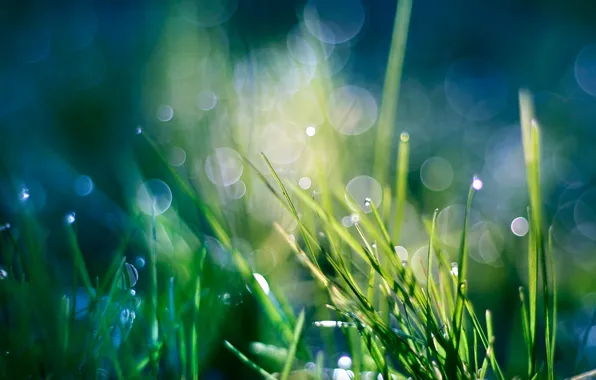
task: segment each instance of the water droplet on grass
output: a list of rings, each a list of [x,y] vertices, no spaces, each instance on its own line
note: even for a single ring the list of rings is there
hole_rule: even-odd
[[[70,212],[66,215],[65,219],[67,224],[72,224],[76,221],[76,217],[75,212]]]
[[[346,200],[349,206],[354,210],[360,208],[363,212],[368,213],[372,212],[371,203],[372,201],[377,208],[381,203],[382,199],[382,189],[380,184],[373,178],[368,176],[363,175],[354,178],[346,185]],[[352,204],[354,200],[357,205]]]

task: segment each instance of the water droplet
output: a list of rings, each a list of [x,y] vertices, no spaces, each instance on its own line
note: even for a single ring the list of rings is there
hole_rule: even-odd
[[[78,196],[83,197],[84,197],[90,194],[93,190],[94,186],[93,182],[90,177],[89,177],[85,175],[81,175],[76,178],[74,185],[75,192]]]
[[[407,260],[408,256],[408,252],[407,249],[402,246],[395,246],[394,249],[395,252],[399,258],[403,261]]]
[[[174,116],[174,112],[173,108],[169,105],[160,105],[157,110],[157,119],[163,122],[167,122],[170,121],[173,117]]]
[[[443,158],[439,157],[432,157],[424,162],[420,170],[420,177],[423,184],[429,189],[433,191],[442,191],[448,188],[452,184],[454,176],[453,168],[449,162]]]
[[[368,213],[372,212],[371,201],[377,208],[381,204],[383,192],[380,184],[373,178],[368,176],[363,175],[354,178],[347,184],[346,189],[347,193],[345,197],[348,204],[354,211],[360,208],[363,212]],[[356,203],[357,205],[352,204],[352,198]]]
[[[8,274],[6,270],[2,268],[0,268],[0,280],[6,279],[8,276]]]
[[[316,134],[316,130],[314,126],[310,126],[306,128],[306,135],[310,137],[314,136]]]
[[[230,305],[231,303],[231,298],[232,298],[230,293],[224,293],[220,295],[219,296],[220,300],[226,305]]]
[[[307,190],[305,189],[309,189],[311,186],[311,181],[309,177],[303,177],[299,179],[298,183],[301,188]]]
[[[333,380],[351,380],[355,377],[352,371],[344,370],[346,369],[336,368],[333,372]]]
[[[215,149],[214,154],[208,156],[205,162],[205,172],[209,180],[214,184],[223,184],[224,186],[228,186],[239,180],[243,172],[243,164],[241,156],[234,150],[230,148],[223,147]]]
[[[451,265],[451,271],[452,275],[457,276],[458,276],[458,264],[456,262],[452,262]]]
[[[141,127],[137,127],[135,130],[135,134],[139,135],[142,134],[142,129]]]
[[[121,289],[130,289],[135,286],[138,280],[138,272],[136,268],[130,263],[125,263],[122,269],[122,274],[121,279],[119,284]]]
[[[2,231],[7,230],[11,228],[11,224],[9,223],[7,223],[3,225],[0,225],[0,231]]]
[[[356,224],[359,223],[360,219],[360,216],[358,214],[354,213],[352,215],[351,213],[350,219],[352,224]]]
[[[168,185],[164,182],[158,179],[152,179],[145,182],[139,186],[136,196],[137,205],[144,214],[151,215],[160,215],[167,211],[171,205],[173,197],[172,198],[172,193]]]
[[[511,226],[511,230],[515,235],[520,237],[524,236],[528,233],[529,229],[529,224],[526,218],[522,217],[517,217],[512,221]]]
[[[72,224],[76,221],[76,217],[75,212],[69,212],[68,214],[67,212],[65,219],[68,224]]]
[[[376,101],[368,91],[356,86],[345,86],[334,91],[329,98],[327,115],[329,121],[338,132],[345,135],[358,135],[365,132],[373,126],[377,119],[378,113],[378,109]]]
[[[408,142],[410,137],[408,136],[410,135],[406,132],[402,132],[400,136],[400,140],[404,142]]]
[[[136,290],[134,289],[130,289],[130,295],[134,297],[135,295],[136,297]]]
[[[338,367],[345,370],[349,369],[352,365],[352,360],[349,356],[345,355],[339,358],[337,364]]]
[[[374,241],[371,245],[372,248],[375,249],[377,248],[377,243],[375,242]]]
[[[477,191],[481,190],[483,186],[483,182],[478,177],[474,177],[472,184],[472,187]]]
[[[256,280],[263,291],[266,295],[269,295],[270,291],[270,288],[268,283],[264,277],[264,276],[258,273],[253,273],[253,275]]]
[[[24,187],[22,187],[19,193],[19,198],[21,201],[25,201],[30,198],[30,191],[28,188]]]
[[[408,263],[407,260],[402,260],[401,262],[403,267],[406,267]]]

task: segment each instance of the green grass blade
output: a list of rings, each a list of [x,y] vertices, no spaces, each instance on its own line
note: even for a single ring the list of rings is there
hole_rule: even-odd
[[[224,346],[238,358],[241,362],[247,366],[252,369],[264,378],[271,380],[275,380],[276,378],[260,367],[232,345],[232,344],[227,341],[224,341]]]
[[[322,380],[324,379],[323,374],[324,366],[324,355],[323,351],[319,351],[317,354],[316,358],[316,362],[315,379],[318,380]]]
[[[460,345],[462,341],[462,333],[464,310],[466,299],[466,284],[468,260],[466,234],[467,236],[467,222],[470,211],[475,190],[473,186],[470,186],[464,217],[459,251],[458,274],[458,280],[456,304],[452,321],[453,331],[453,344],[455,348],[454,355],[459,355]],[[451,357],[449,367],[450,367],[449,376],[451,378],[457,377],[456,369],[457,357]]]
[[[412,4],[412,0],[400,0],[398,3],[394,23],[388,62],[385,75],[383,90],[382,101],[379,118],[374,161],[374,176],[381,183],[386,183],[387,174],[387,164],[391,148],[392,135],[394,128],[404,59],[411,13]]]
[[[399,244],[400,240],[401,227],[403,223],[407,194],[406,194],[409,164],[409,135],[405,132],[400,135],[400,141],[398,153],[397,171],[396,194],[395,221],[394,219],[393,231],[392,235],[396,244]]]
[[[307,247],[307,251],[310,255],[315,265],[319,265],[316,259],[316,252],[313,247],[310,241],[309,236],[304,226],[301,222],[299,216],[295,207],[283,183],[277,174],[272,165],[264,153],[261,153],[270,171],[274,177],[284,196],[292,214],[297,222],[305,243]]]
[[[556,344],[557,326],[557,294],[556,271],[553,252],[552,237],[552,225],[548,231],[547,250],[548,258],[551,271],[552,295],[552,327],[550,341],[550,354],[548,359],[549,363],[548,362],[550,376],[554,379],[554,360]]]
[[[522,330],[528,356],[528,372],[532,366],[532,344],[530,332],[530,324],[528,308],[526,301],[523,287],[519,287],[520,308],[522,323]]]
[[[297,319],[296,327],[294,331],[293,339],[289,348],[288,353],[287,359],[284,365],[280,380],[288,380],[293,362],[295,357],[298,344],[302,330],[304,322],[305,316],[304,310],[302,310],[299,315]]]
[[[504,377],[499,366],[498,366],[494,352],[494,342],[495,338],[493,329],[492,314],[488,309],[486,315],[487,333],[490,344],[490,361],[491,367],[496,376],[503,380],[504,380]]]

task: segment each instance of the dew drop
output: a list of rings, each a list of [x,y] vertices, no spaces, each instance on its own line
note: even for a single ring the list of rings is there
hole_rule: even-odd
[[[381,204],[382,198],[382,189],[380,184],[373,178],[368,176],[363,175],[354,178],[346,185],[346,195],[345,197],[348,204],[354,211],[360,208],[363,212],[368,213],[372,212],[371,201],[377,207]],[[352,204],[355,200],[356,205]]]
[[[483,182],[478,177],[474,177],[472,184],[472,187],[477,191],[481,190],[483,186]]]
[[[270,289],[269,285],[264,276],[258,273],[253,273],[253,275],[256,280],[263,291],[266,295],[269,295],[270,291]]]
[[[30,198],[30,191],[28,188],[24,187],[22,187],[19,193],[19,198],[21,201],[25,201]]]
[[[8,276],[8,274],[6,270],[2,268],[0,268],[0,280],[6,279]]]
[[[458,264],[456,262],[452,262],[451,265],[451,274],[455,276],[458,276]]]
[[[65,219],[67,224],[72,224],[76,221],[76,217],[75,212],[69,212],[68,214],[67,212]]]
[[[352,365],[352,360],[349,356],[345,355],[339,358],[337,363],[338,367],[345,370],[349,369]]]
[[[310,188],[312,183],[309,177],[304,177],[300,178],[298,183],[301,188],[306,190]]]
[[[138,135],[142,134],[142,129],[141,127],[137,127],[135,130],[135,134]]]
[[[311,126],[310,126],[306,128],[306,135],[310,137],[314,136],[316,134],[316,130],[315,127]]]
[[[408,256],[408,252],[406,248],[402,246],[395,246],[394,249],[395,252],[400,259],[400,260],[404,261],[407,260]]]
[[[529,229],[529,224],[526,218],[522,217],[517,217],[512,221],[511,225],[511,229],[513,233],[517,236],[522,237],[526,235],[528,233]]]

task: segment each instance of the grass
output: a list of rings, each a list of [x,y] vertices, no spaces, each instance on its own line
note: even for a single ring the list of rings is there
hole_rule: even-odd
[[[399,1],[383,92],[374,153],[374,173],[384,189],[383,205],[370,199],[350,199],[340,178],[353,162],[340,165],[331,174],[315,169],[320,194],[311,194],[283,176],[266,154],[243,151],[244,162],[250,165],[246,180],[267,185],[268,194],[297,225],[298,236],[291,235],[281,219],[263,226],[255,214],[245,210],[237,220],[215,205],[223,192],[222,185],[210,191],[189,181],[168,165],[172,187],[188,199],[186,205],[200,216],[193,221],[182,217],[183,208],[161,215],[132,214],[145,234],[142,247],[147,253],[146,292],[134,293],[135,277],[125,254],[131,242],[127,231],[102,282],[91,278],[78,242],[77,224],[63,223],[62,231],[70,249],[73,272],[68,282],[47,270],[52,256],[41,244],[40,226],[24,204],[21,219],[1,232],[6,276],[0,283],[3,328],[0,334],[0,378],[199,378],[207,366],[209,352],[222,345],[255,375],[264,378],[326,378],[325,360],[335,352],[328,343],[328,351],[311,352],[304,337],[314,317],[303,310],[298,314],[281,289],[280,275],[268,291],[255,275],[254,266],[234,240],[242,220],[245,236],[256,241],[274,241],[293,275],[302,266],[312,281],[319,301],[314,316],[329,316],[330,321],[313,321],[318,334],[325,336],[325,329],[340,329],[347,339],[354,379],[361,379],[366,371],[378,372],[386,379],[505,378],[512,375],[497,358],[495,347],[506,333],[495,329],[492,311],[476,309],[469,296],[470,272],[468,217],[479,187],[478,178],[470,178],[464,221],[459,228],[460,242],[455,263],[451,263],[448,251],[437,235],[437,210],[421,224],[429,240],[424,260],[402,263],[395,250],[402,243],[408,193],[409,134],[401,132],[397,152],[391,147],[412,2]],[[555,379],[557,299],[552,242],[542,210],[539,163],[541,131],[535,118],[530,92],[520,91],[520,120],[528,187],[530,234],[528,241],[528,287],[519,289],[520,315],[527,360],[525,377]],[[266,323],[266,337],[274,346],[256,342],[246,350],[216,334],[227,310],[221,307],[221,299],[228,300],[230,284],[222,278],[233,272],[259,306],[259,315]],[[313,142],[314,150],[326,150],[341,157],[347,145],[322,129],[320,143]],[[147,131],[145,142],[166,162],[160,146]],[[312,85],[314,95],[325,94],[330,84],[320,80]],[[169,256],[161,251],[162,239],[176,244],[176,253]],[[340,216],[352,214],[353,227],[343,226]],[[208,244],[206,232],[222,246],[214,248]],[[396,153],[395,173],[386,168]],[[225,257],[225,270],[219,269],[218,255]],[[304,362],[314,363],[307,371],[301,371]],[[326,157],[316,156],[318,169]],[[205,291],[217,288],[219,297]],[[209,150],[210,139],[202,148]]]

